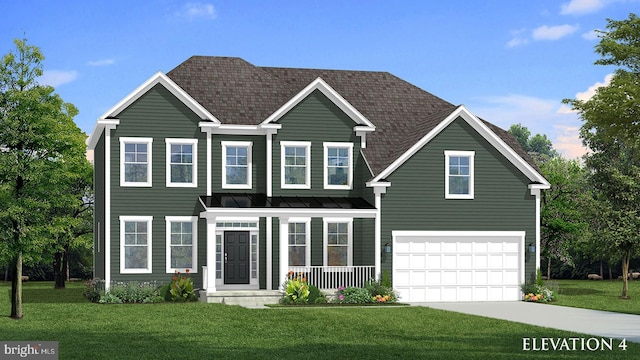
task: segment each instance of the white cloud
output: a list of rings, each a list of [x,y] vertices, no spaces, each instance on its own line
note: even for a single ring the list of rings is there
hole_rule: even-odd
[[[113,59],[108,58],[106,59],[102,59],[88,62],[87,65],[96,67],[101,66],[107,66],[115,64],[115,60]]]
[[[615,74],[609,74],[605,76],[605,77],[603,82],[597,82],[590,86],[583,92],[579,92],[575,94],[575,99],[579,100],[586,101],[592,98],[595,94],[597,89],[600,87],[609,85],[614,75]],[[563,114],[568,114],[575,112],[571,108],[566,105],[562,105],[558,110],[558,113]]]
[[[550,26],[544,25],[537,28],[533,30],[532,34],[533,40],[557,40],[561,38],[569,35],[573,33],[578,30],[578,26],[576,26],[565,24],[566,25]]]
[[[55,87],[74,81],[78,75],[77,71],[73,70],[72,71],[52,70],[47,70],[49,71],[44,71],[43,75],[38,79],[38,82],[43,85],[49,85]]]
[[[597,40],[598,38],[598,34],[597,30],[592,30],[588,32],[582,34],[582,38],[586,40]]]
[[[554,147],[564,156],[568,158],[580,157],[587,150],[582,147],[579,137],[580,120],[577,114],[572,112],[562,113],[558,111],[560,100],[539,98],[531,96],[518,94],[509,94],[511,95],[476,98],[474,103],[469,103],[469,109],[481,117],[507,130],[511,125],[519,123],[528,128],[532,134],[546,134],[551,140]]]
[[[511,32],[512,38],[507,44],[506,46],[510,48],[518,46],[527,44],[529,41],[526,36],[527,29],[520,29],[519,30],[515,30]]]
[[[570,2],[562,4],[560,13],[564,15],[580,15],[595,12],[601,9],[606,6],[609,1],[605,0],[571,0]]]
[[[199,18],[210,19],[214,19],[216,16],[216,12],[214,7],[212,4],[196,2],[197,3],[187,3],[175,14],[181,17],[191,20]]]

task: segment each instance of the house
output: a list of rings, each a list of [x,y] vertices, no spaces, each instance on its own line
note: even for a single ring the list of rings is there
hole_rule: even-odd
[[[204,301],[221,301],[219,296],[243,290],[255,295],[277,291],[290,271],[301,272],[317,287],[357,286],[386,272],[404,302],[511,300],[521,299],[520,286],[540,265],[540,192],[550,186],[531,159],[509,133],[479,118],[463,106],[456,106],[386,72],[258,67],[239,58],[193,56],[166,74],[156,73],[99,118],[88,142],[95,161],[95,276],[107,281],[168,281],[174,272],[189,270]]]

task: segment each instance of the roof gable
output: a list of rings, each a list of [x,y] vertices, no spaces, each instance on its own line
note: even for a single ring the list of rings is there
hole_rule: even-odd
[[[464,120],[482,136],[520,171],[533,182],[548,185],[548,181],[530,164],[521,157],[517,152],[495,133],[482,121],[470,112],[465,106],[461,105],[447,116],[418,141],[413,144],[409,149],[395,159],[387,168],[382,171],[369,182],[370,184],[382,181],[397,169],[409,159],[452,123],[455,119],[460,118]]]

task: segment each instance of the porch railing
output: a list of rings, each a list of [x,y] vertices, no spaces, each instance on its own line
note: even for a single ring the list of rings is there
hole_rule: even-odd
[[[301,275],[306,278],[307,283],[315,286],[323,290],[334,290],[340,287],[364,287],[368,281],[375,279],[375,266],[290,266],[289,271],[294,273],[295,276]]]

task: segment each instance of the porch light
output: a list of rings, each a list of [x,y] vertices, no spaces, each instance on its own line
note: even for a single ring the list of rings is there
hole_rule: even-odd
[[[391,253],[391,245],[389,243],[385,243],[384,248],[384,252],[387,253]]]
[[[535,253],[536,251],[536,247],[532,242],[528,247],[528,251],[531,253]]]

